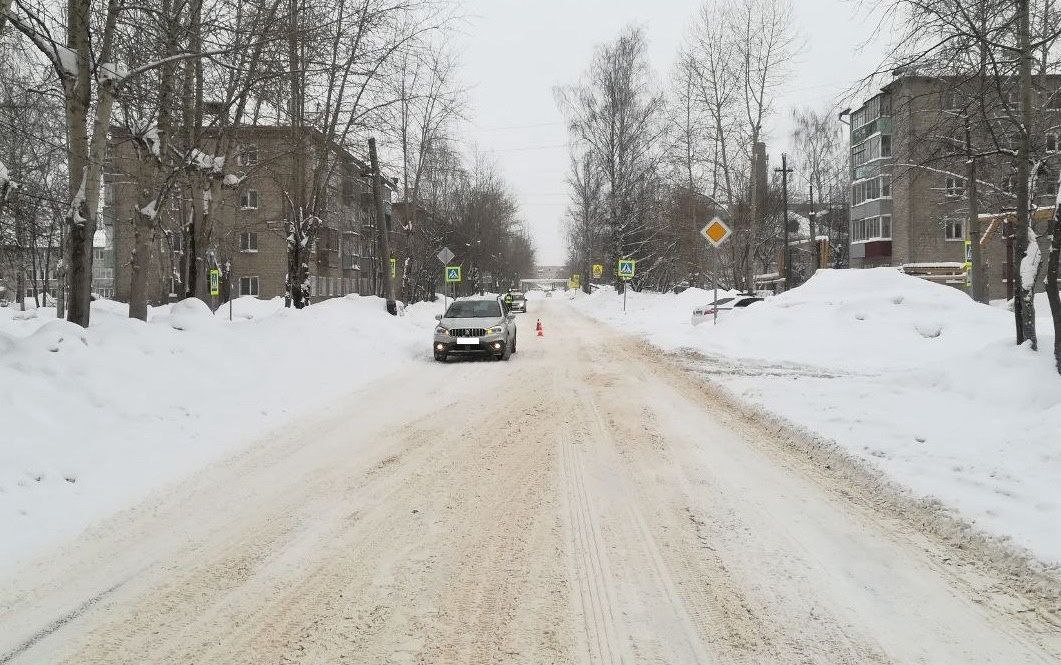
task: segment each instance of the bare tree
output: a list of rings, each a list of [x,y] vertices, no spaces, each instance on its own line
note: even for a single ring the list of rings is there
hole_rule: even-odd
[[[558,102],[567,116],[573,141],[579,144],[604,183],[605,228],[602,233],[608,246],[602,248],[606,263],[613,265],[619,258],[634,258],[651,262],[653,257],[647,245],[652,233],[650,222],[651,186],[663,152],[661,142],[665,129],[663,118],[664,96],[659,92],[647,59],[647,46],[644,34],[639,28],[626,28],[614,42],[598,47],[588,70],[580,84],[557,89]]]
[[[829,238],[832,254],[839,250],[839,238],[830,227],[831,221],[827,212],[846,199],[845,195],[848,185],[848,151],[843,137],[842,126],[832,108],[818,110],[805,108],[792,111],[793,131],[792,138],[796,156],[801,165],[797,170],[807,188],[810,211],[810,235],[815,254],[811,261],[812,268],[820,267],[816,250],[818,236],[824,235]]]
[[[742,100],[747,137],[746,149],[753,152],[763,139],[764,124],[774,110],[773,96],[783,81],[792,60],[799,48],[791,2],[787,0],[739,0],[729,13],[732,34],[731,43],[739,57]],[[752,287],[754,267],[752,258],[756,249],[760,213],[758,209],[763,193],[757,191],[761,185],[754,176],[750,180],[750,220],[746,283],[748,287]]]

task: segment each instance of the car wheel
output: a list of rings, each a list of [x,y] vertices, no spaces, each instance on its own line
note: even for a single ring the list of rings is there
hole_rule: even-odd
[[[498,358],[500,360],[505,361],[509,360],[511,356],[514,351],[513,346],[507,343],[502,353]]]

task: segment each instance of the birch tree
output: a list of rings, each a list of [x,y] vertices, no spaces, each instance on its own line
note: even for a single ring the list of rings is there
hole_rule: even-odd
[[[601,248],[605,264],[612,265],[620,258],[652,260],[647,244],[652,231],[649,216],[651,187],[663,152],[661,143],[665,128],[663,120],[664,98],[648,63],[646,37],[640,28],[629,27],[623,30],[616,40],[597,48],[588,70],[580,83],[557,89],[558,101],[568,120],[572,140],[579,145],[602,178],[605,214],[602,235],[608,244]],[[616,277],[616,284],[620,289],[624,284]]]

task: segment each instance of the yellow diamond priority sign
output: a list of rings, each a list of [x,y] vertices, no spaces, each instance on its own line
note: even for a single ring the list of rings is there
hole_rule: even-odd
[[[701,235],[717,248],[732,234],[732,230],[719,218],[715,216],[701,231]]]

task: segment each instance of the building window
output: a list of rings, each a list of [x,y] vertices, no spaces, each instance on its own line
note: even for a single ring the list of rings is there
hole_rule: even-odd
[[[851,223],[851,242],[855,243],[885,240],[891,239],[891,215],[883,215],[854,220]]]
[[[949,241],[965,241],[965,220],[956,218],[944,218],[945,239]]]
[[[240,252],[255,253],[258,251],[258,234],[255,232],[245,232],[240,234]]]
[[[965,179],[957,177],[950,177],[946,178],[945,193],[947,197],[959,197],[964,195],[965,191]]]
[[[1019,108],[1020,106],[1020,90],[1010,90],[1006,95],[1007,103],[1011,106]]]
[[[259,191],[248,189],[241,193],[240,204],[241,208],[246,210],[257,209],[259,205]]]
[[[239,296],[259,296],[259,276],[245,276],[240,278],[239,283]]]
[[[1050,95],[1047,101],[1047,107],[1051,109],[1061,109],[1061,90],[1054,90]]]
[[[1042,189],[1044,196],[1056,197],[1058,190],[1058,182],[1056,178],[1051,176],[1048,174],[1044,174],[1042,181],[1043,182]]]
[[[854,183],[852,186],[852,205],[859,205],[865,202],[882,198],[890,198],[890,176],[885,175]]]
[[[944,110],[960,110],[962,107],[960,102],[960,98],[957,92],[953,90],[948,90],[943,93],[942,98],[942,103],[941,108]]]
[[[1048,133],[1045,137],[1045,146],[1046,152],[1051,153],[1058,151],[1058,138],[1057,134],[1052,133]]]
[[[891,142],[891,135],[882,135],[880,138],[880,157],[889,157],[892,155]]]
[[[241,147],[237,157],[237,164],[242,167],[250,167],[258,164],[258,147],[255,145],[247,145]]]

